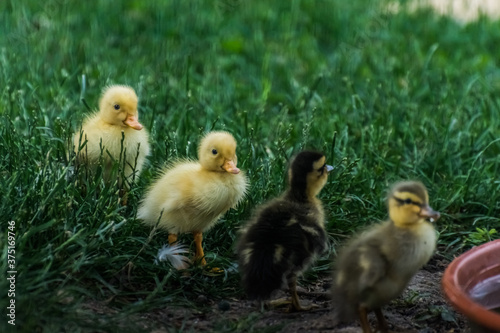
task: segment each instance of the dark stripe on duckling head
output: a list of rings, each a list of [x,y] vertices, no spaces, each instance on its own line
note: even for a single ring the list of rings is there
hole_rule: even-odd
[[[315,162],[322,158],[324,155],[318,152],[312,151],[302,151],[294,158],[290,166],[289,171],[289,177],[290,187],[289,191],[292,196],[297,199],[301,201],[307,200],[307,176],[313,169],[314,162]]]
[[[413,200],[409,198],[403,199],[398,198],[397,196],[393,196],[394,199],[401,205],[408,204],[412,204],[421,207],[423,204],[420,202],[413,201]]]
[[[428,196],[427,191],[425,187],[421,182],[415,181],[406,181],[400,182],[395,184],[392,188],[390,192],[389,197],[393,197],[402,204],[406,203],[404,199],[403,202],[400,202],[403,198],[395,196],[396,193],[405,193],[403,192],[411,193],[418,197],[422,203],[428,203]],[[412,201],[408,203],[413,203]],[[416,200],[411,200],[414,201]]]

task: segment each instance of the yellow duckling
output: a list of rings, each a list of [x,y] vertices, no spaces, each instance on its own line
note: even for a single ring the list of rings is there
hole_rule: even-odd
[[[137,217],[149,225],[156,225],[169,231],[168,239],[170,244],[176,243],[178,233],[193,233],[196,250],[195,259],[200,260],[202,265],[206,264],[202,243],[202,233],[212,227],[219,218],[229,209],[236,206],[244,197],[247,187],[247,180],[244,174],[237,167],[236,142],[233,136],[227,132],[215,131],[207,134],[201,141],[198,148],[199,161],[181,161],[176,163],[164,170],[162,176],[150,187],[140,205]]]
[[[124,169],[125,185],[132,180],[134,172],[137,176],[143,167],[150,150],[147,131],[143,129],[143,125],[138,120],[138,99],[134,90],[128,86],[118,85],[106,87],[99,102],[99,111],[92,115],[84,121],[81,132],[74,134],[74,148],[79,163],[84,163],[90,165],[98,165],[101,155],[105,162],[104,177],[109,180],[113,160],[119,161],[121,156]]]
[[[410,181],[395,184],[389,193],[388,200],[389,220],[373,226],[357,237],[352,240],[340,251],[332,289],[336,316],[341,321],[353,320],[358,314],[364,333],[371,332],[367,317],[368,311],[375,311],[378,323],[378,329],[383,332],[387,332],[388,326],[380,309],[383,305],[400,295],[412,277],[431,257],[435,249],[437,238],[434,227],[426,219],[432,222],[440,217],[439,212],[434,211],[428,204],[429,198],[425,187],[421,182]]]
[[[242,278],[242,284],[249,298],[263,301],[271,298],[273,293],[281,288],[286,279],[292,300],[284,302],[290,304],[290,311],[310,310],[311,306],[307,307],[300,304],[296,290],[296,277],[308,268],[316,255],[323,253],[327,248],[327,237],[324,227],[324,214],[321,201],[316,197],[327,182],[328,174],[333,168],[325,163],[325,156],[319,153],[310,151],[303,151],[296,156],[289,168],[289,187],[283,195],[260,207],[253,218],[241,232],[241,236],[237,248],[239,259],[239,267]],[[271,305],[284,304],[282,300],[274,300]]]

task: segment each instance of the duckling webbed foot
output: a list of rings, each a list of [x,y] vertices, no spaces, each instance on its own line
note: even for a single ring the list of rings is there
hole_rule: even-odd
[[[268,307],[279,307],[285,305],[289,305],[287,312],[309,311],[314,309],[321,308],[315,304],[305,305],[305,306],[300,303],[296,288],[296,280],[295,276],[291,276],[288,278],[289,282],[289,290],[291,294],[291,298],[282,298],[274,300],[268,302]]]
[[[293,298],[281,298],[279,299],[274,300],[267,302],[266,301],[265,307],[268,308],[277,308],[283,306],[288,305],[288,310],[287,308],[286,312],[292,312],[309,311],[311,310],[320,308],[321,307],[315,304],[305,305],[301,305],[299,301],[294,301]]]
[[[292,302],[290,298],[284,297],[286,298],[281,298],[265,302],[264,303],[266,308],[270,309],[273,308],[281,307],[286,305],[290,306]]]
[[[292,312],[309,311],[320,308],[320,306],[312,303],[308,305],[301,305],[300,302],[294,303],[292,302],[291,306],[289,307],[288,312]]]
[[[224,273],[224,269],[223,269],[216,267],[210,267],[204,266],[204,269],[203,274],[209,276],[218,276]]]
[[[306,306],[301,305],[299,299],[297,292],[296,283],[296,277],[294,276],[290,278],[289,279],[289,288],[291,295],[291,303],[288,312],[303,311],[307,311],[319,308],[319,306],[315,304],[311,304]]]

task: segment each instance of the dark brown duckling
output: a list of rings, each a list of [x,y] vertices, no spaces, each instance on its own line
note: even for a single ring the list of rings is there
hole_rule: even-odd
[[[308,310],[312,307],[305,307],[300,304],[296,290],[296,277],[308,268],[316,255],[323,253],[327,248],[327,237],[324,227],[324,214],[322,204],[317,196],[327,181],[328,174],[333,168],[325,163],[326,159],[323,154],[310,151],[303,151],[296,156],[289,168],[289,187],[283,195],[259,207],[253,217],[242,230],[237,247],[239,258],[239,267],[242,278],[242,284],[249,298],[262,301],[269,300],[274,292],[280,289],[286,280],[291,295],[290,310]]]

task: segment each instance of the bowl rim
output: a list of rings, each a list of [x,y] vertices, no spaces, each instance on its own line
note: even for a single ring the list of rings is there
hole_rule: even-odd
[[[464,262],[480,255],[487,248],[492,247],[492,251],[500,251],[500,239],[497,239],[472,248],[454,259],[445,271],[442,280],[442,286],[445,296],[449,302],[455,309],[464,314],[467,318],[476,323],[495,330],[500,330],[500,315],[492,311],[488,310],[470,298],[466,292],[458,286],[457,275],[458,272]]]

